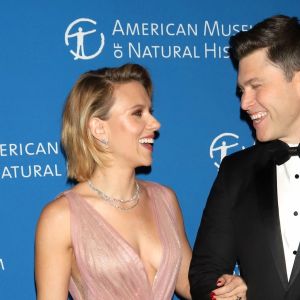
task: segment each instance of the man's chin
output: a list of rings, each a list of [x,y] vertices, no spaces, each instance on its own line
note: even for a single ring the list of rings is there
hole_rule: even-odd
[[[260,142],[266,142],[271,141],[277,139],[277,137],[269,136],[271,135],[262,134],[256,131],[256,140]]]

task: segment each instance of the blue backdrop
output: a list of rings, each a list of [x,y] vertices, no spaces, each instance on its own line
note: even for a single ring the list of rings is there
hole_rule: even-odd
[[[0,299],[35,299],[34,276],[34,236],[36,223],[43,206],[63,190],[69,188],[66,181],[65,163],[59,145],[62,106],[71,87],[80,74],[88,70],[106,66],[117,66],[127,62],[139,63],[147,67],[152,76],[154,84],[154,114],[162,124],[159,138],[155,146],[153,167],[150,174],[139,176],[148,180],[157,181],[173,188],[177,193],[183,212],[188,238],[193,245],[203,208],[211,186],[216,175],[221,158],[228,154],[254,144],[250,129],[240,117],[239,101],[235,94],[236,86],[236,73],[228,57],[228,38],[240,30],[247,30],[258,21],[278,13],[300,16],[298,0],[282,1],[256,0],[232,1],[165,0],[139,1],[135,0],[43,1],[11,1],[1,3],[0,18],[1,47],[0,64],[1,84],[0,119]]]

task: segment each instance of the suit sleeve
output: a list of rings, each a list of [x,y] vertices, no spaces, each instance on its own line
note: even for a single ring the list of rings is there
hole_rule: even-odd
[[[201,223],[198,231],[193,251],[192,259],[189,272],[189,276],[192,300],[201,300],[210,299],[209,295],[211,291],[215,289],[217,280],[222,274],[232,274],[236,261],[236,253],[232,219],[232,206],[234,196],[231,190],[235,182],[228,182],[231,172],[226,174],[227,166],[227,156],[222,163],[217,177],[213,185],[203,212]]]

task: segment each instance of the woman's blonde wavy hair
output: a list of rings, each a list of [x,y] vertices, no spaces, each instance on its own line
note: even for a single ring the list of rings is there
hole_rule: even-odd
[[[113,68],[104,68],[84,73],[75,84],[67,98],[63,113],[62,130],[61,140],[68,165],[68,178],[80,182],[88,180],[93,173],[97,165],[101,167],[106,164],[107,152],[105,148],[100,145],[90,132],[88,124],[91,118],[96,117],[103,120],[108,120],[110,109],[114,103],[113,94],[115,85],[125,83],[132,81],[136,81],[142,84],[147,92],[150,98],[152,97],[152,84],[150,76],[145,68],[137,64],[126,64],[119,67]]]

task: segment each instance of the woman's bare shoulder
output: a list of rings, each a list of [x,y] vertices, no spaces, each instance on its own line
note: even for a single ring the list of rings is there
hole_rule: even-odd
[[[54,221],[58,221],[61,219],[65,219],[69,214],[69,206],[67,198],[64,194],[61,194],[53,200],[46,205],[43,209],[40,218],[42,218]]]
[[[69,240],[70,224],[70,210],[67,197],[63,194],[61,194],[45,206],[42,211],[37,225],[37,236],[43,235],[44,236],[63,236]]]
[[[80,183],[76,185],[71,189],[58,195],[55,199],[48,203],[43,209],[40,216],[39,223],[43,222],[49,225],[57,226],[64,225],[69,225],[70,221],[70,210],[69,201],[67,195],[70,191],[74,192],[79,195],[83,193],[84,189],[84,185]]]

